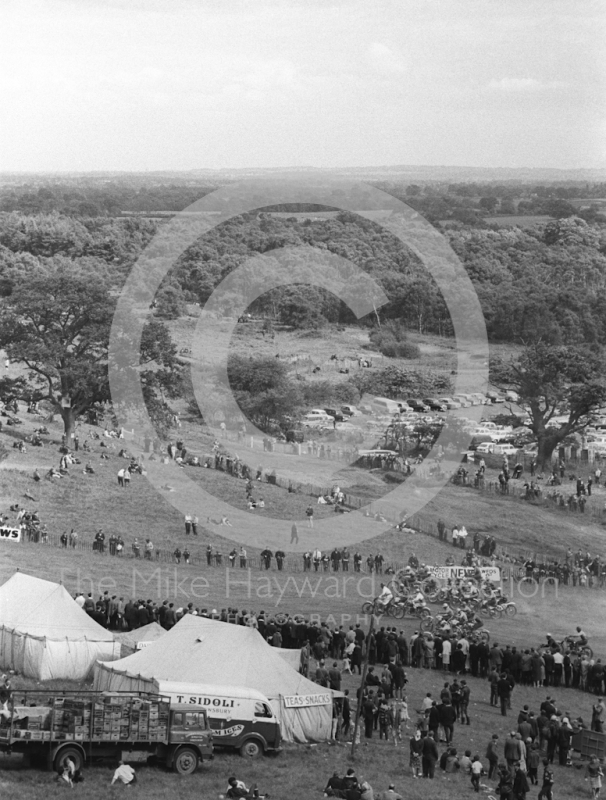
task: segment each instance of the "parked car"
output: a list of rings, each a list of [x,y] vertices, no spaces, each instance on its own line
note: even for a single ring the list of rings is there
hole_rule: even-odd
[[[438,398],[441,403],[446,406],[448,410],[461,408],[461,403],[452,398],[448,397]]]
[[[457,398],[463,398],[468,401],[469,405],[473,406],[474,405],[480,405],[480,396],[468,393],[462,393],[458,395],[457,394]]]
[[[474,450],[479,454],[491,454],[494,452],[495,442],[483,442],[478,445]]]
[[[512,456],[517,454],[518,450],[517,448],[510,444],[496,443],[495,442],[489,443],[486,442],[479,445],[475,450],[479,453],[490,453],[494,455],[503,455]]]
[[[334,423],[334,418],[322,411],[315,410],[304,415],[302,419],[302,423],[310,427],[319,427],[330,423]]]
[[[502,455],[513,456],[518,453],[518,448],[511,444],[505,443],[495,443],[493,453],[496,455]]]
[[[475,436],[489,436],[492,442],[493,438],[494,429],[487,427],[483,425],[479,425],[472,429],[472,434]]]
[[[341,405],[341,411],[344,416],[350,417],[359,415],[360,411],[356,407],[352,405]]]
[[[324,411],[330,416],[334,418],[336,422],[344,422],[344,417],[342,413],[333,408],[325,408]]]
[[[356,426],[349,422],[344,421],[342,422],[337,422],[334,428],[338,431],[347,432],[354,432],[358,430]]]
[[[471,440],[469,446],[469,450],[474,451],[478,451],[478,448],[482,445],[489,444],[493,444],[491,437],[488,435],[474,435]]]
[[[420,399],[413,399],[408,401],[409,405],[413,410],[418,413],[425,413],[430,410],[428,406]]]
[[[492,404],[505,402],[505,396],[495,391],[487,391],[486,396],[487,400]]]
[[[470,407],[472,404],[469,399],[462,395],[456,395],[452,398],[460,404],[460,407]]]
[[[436,398],[426,398],[422,401],[429,407],[430,410],[435,411],[443,412],[448,410],[446,405]]]

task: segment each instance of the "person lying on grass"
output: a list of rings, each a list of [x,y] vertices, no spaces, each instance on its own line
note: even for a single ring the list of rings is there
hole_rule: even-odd
[[[241,781],[232,776],[228,780],[228,787],[226,793],[226,797],[232,799],[237,800],[241,798],[245,798],[245,800],[264,800],[264,798],[269,798],[269,794],[261,795],[255,783],[249,788]]]

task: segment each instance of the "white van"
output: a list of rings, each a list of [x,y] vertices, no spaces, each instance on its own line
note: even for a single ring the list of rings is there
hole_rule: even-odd
[[[400,405],[395,401],[387,398],[377,397],[372,399],[372,406],[376,413],[381,413],[390,415],[399,414],[400,412]]]
[[[281,750],[281,734],[279,722],[268,699],[257,690],[242,687],[193,684],[157,680],[159,694],[169,696],[173,702],[205,710],[213,733],[213,746],[238,750],[244,756],[253,758],[264,752]]]
[[[334,423],[334,418],[323,411],[317,410],[313,410],[303,416],[302,421],[304,425],[315,427]]]

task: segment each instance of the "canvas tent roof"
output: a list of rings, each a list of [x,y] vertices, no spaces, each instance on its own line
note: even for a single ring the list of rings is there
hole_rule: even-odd
[[[137,650],[137,644],[140,642],[150,642],[155,641],[166,634],[166,630],[155,621],[139,628],[129,631],[118,632],[114,634],[115,640],[121,643],[121,652],[123,656],[131,654]]]
[[[113,641],[113,635],[92,619],[75,601],[62,585],[17,572],[0,587],[0,626],[34,637],[42,637],[50,640],[63,641],[67,638],[71,641]]]
[[[87,677],[97,660],[111,660],[119,655],[120,645],[114,641],[113,635],[97,623],[79,606],[62,585],[57,584],[20,573],[16,573],[0,587],[0,663],[30,677],[40,680],[60,679],[81,680]]]
[[[162,638],[134,654],[113,662],[97,664],[94,687],[107,690],[142,689],[152,680],[196,684],[249,687],[261,692],[270,700],[281,722],[284,739],[295,741],[321,741],[329,738],[332,713],[331,692],[310,681],[290,666],[262,637],[255,629],[221,622],[187,614]],[[320,693],[328,696],[329,702],[310,707],[284,708],[283,698],[294,696],[316,696]]]
[[[279,656],[294,669],[298,671],[301,664],[301,649],[273,648],[274,652]]]

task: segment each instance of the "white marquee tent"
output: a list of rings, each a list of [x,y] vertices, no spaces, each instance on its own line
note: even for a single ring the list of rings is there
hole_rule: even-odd
[[[101,691],[142,691],[170,693],[172,684],[197,684],[244,687],[257,690],[268,698],[280,722],[283,740],[303,743],[329,740],[332,720],[332,698],[335,693],[310,681],[289,665],[263,638],[255,629],[212,620],[192,615],[187,615],[164,636],[135,654],[111,663],[100,663],[96,666],[94,688]]]
[[[157,640],[166,634],[166,630],[156,622],[152,622],[139,628],[129,631],[118,632],[114,633],[115,640],[121,644],[121,658],[130,655]]]
[[[108,660],[119,657],[120,645],[114,641],[112,634],[95,622],[75,601],[63,586],[18,572],[0,587],[0,664],[6,668],[11,668],[26,676],[40,680],[61,679],[81,680],[90,673],[96,661],[100,659]]]

